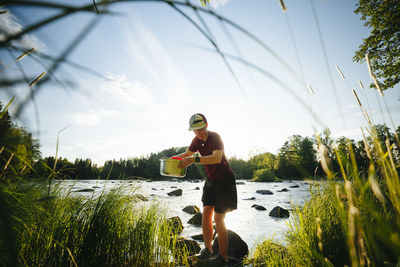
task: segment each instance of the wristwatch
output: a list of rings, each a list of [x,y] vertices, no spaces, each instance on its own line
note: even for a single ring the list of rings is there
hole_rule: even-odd
[[[199,155],[196,155],[195,158],[195,163],[199,163],[200,162],[200,158]]]

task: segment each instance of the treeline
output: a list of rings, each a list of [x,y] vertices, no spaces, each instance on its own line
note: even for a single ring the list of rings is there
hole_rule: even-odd
[[[360,174],[367,173],[370,163],[375,161],[379,158],[371,151],[381,151],[385,153],[390,149],[393,163],[397,167],[400,162],[400,153],[398,137],[400,133],[400,126],[393,132],[385,125],[375,125],[372,132],[367,136],[372,136],[380,141],[379,147],[373,142],[371,137],[357,141],[345,137],[341,137],[336,139],[332,138],[328,128],[321,133],[311,137],[304,137],[300,135],[293,135],[286,140],[276,154],[267,152],[253,156],[248,160],[233,158],[228,159],[238,179],[252,179],[256,181],[276,181],[282,179],[318,179],[325,176],[321,163],[326,164],[336,177],[341,177],[341,168],[345,169],[352,163],[341,160],[341,155],[352,155],[351,160],[357,163]],[[34,179],[50,178],[59,179],[135,179],[140,178],[157,180],[166,178],[160,174],[160,159],[184,152],[188,147],[170,148],[157,153],[152,153],[148,156],[106,161],[103,166],[98,166],[89,159],[76,159],[73,163],[64,158],[40,157],[39,144],[26,130],[12,123],[8,112],[4,111],[0,103],[1,116],[0,121],[0,168],[2,176],[24,177]],[[191,165],[187,168],[186,179],[202,179],[205,171],[198,170],[204,167]],[[387,143],[392,145],[387,147]]]

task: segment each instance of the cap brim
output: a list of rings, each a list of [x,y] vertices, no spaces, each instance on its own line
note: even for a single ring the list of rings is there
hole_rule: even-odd
[[[189,127],[189,129],[187,130],[191,131],[198,130],[203,128],[207,125],[200,125],[202,126],[193,127]]]

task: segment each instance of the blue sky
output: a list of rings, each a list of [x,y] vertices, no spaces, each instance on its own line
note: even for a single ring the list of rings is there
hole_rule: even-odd
[[[223,26],[214,17],[201,13],[221,51],[231,55],[240,56],[285,84],[296,96],[267,76],[231,58],[227,58],[239,84],[208,40],[187,20],[167,4],[154,2],[130,2],[112,5],[110,9],[119,15],[103,16],[68,57],[69,61],[75,62],[97,71],[101,76],[95,76],[67,65],[56,70],[55,77],[66,85],[64,89],[54,81],[42,87],[36,97],[38,117],[31,102],[17,121],[28,128],[40,140],[43,156],[55,155],[57,135],[60,131],[58,155],[73,160],[77,158],[91,158],[96,164],[103,164],[105,160],[143,156],[172,147],[187,146],[194,135],[187,130],[189,117],[196,112],[204,113],[209,121],[209,129],[222,135],[227,156],[247,159],[250,155],[267,151],[275,153],[288,137],[294,134],[310,136],[328,126],[334,137],[345,136],[360,140],[360,128],[367,125],[350,89],[355,88],[364,106],[371,112],[375,124],[385,122],[391,128],[400,124],[399,86],[386,91],[384,100],[373,90],[359,88],[358,79],[367,88],[371,81],[366,64],[352,62],[354,52],[370,32],[354,12],[356,2],[344,0],[285,1],[288,12],[283,12],[278,1],[211,0],[210,9],[233,21],[259,38],[313,89],[314,95],[269,52],[239,31],[227,24]],[[56,57],[96,15],[89,13],[79,13],[68,17],[30,33],[24,40],[29,46]],[[10,12],[0,17],[3,30],[14,32],[28,24],[53,14],[55,10],[33,7],[5,6]],[[1,76],[19,76],[20,72],[13,57],[4,51],[0,51],[2,66]],[[13,88],[1,88],[0,101],[5,104],[15,95],[16,102],[30,91],[26,84]],[[26,57],[18,62],[31,78],[38,76],[45,68],[30,58]],[[316,11],[328,60],[325,59],[311,5]],[[199,20],[191,9],[181,7],[183,11],[199,24]],[[339,65],[345,76],[344,81],[334,66]],[[385,112],[383,100],[388,104],[391,117]],[[310,113],[310,109],[318,117],[320,122]],[[79,1],[82,5],[93,1]],[[328,74],[327,63],[333,82]]]

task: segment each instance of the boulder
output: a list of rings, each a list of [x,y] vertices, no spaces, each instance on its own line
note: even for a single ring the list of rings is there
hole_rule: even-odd
[[[263,195],[271,195],[274,193],[269,190],[258,190],[255,192]]]
[[[166,193],[170,196],[182,196],[182,189],[177,189],[168,193]]]
[[[173,234],[178,235],[182,232],[183,228],[184,228],[181,220],[180,217],[176,216],[174,217],[168,218],[167,221],[168,226],[172,229]]]
[[[236,181],[236,185],[245,185],[245,182],[241,181],[237,182]]]
[[[284,188],[278,191],[279,192],[286,192],[290,191],[286,188]]]
[[[149,201],[147,200],[149,199],[141,194],[136,194],[132,196],[132,200],[137,202],[138,201]]]
[[[274,207],[271,211],[270,210],[269,216],[279,218],[288,218],[289,216],[289,211],[279,206]]]
[[[229,265],[234,265],[239,263],[243,261],[248,254],[249,253],[248,246],[238,234],[230,230],[228,230],[228,257]],[[217,235],[214,239],[212,247],[213,253],[213,254],[218,255],[219,251],[218,237]]]
[[[203,234],[199,234],[191,236],[192,239],[199,241],[204,241]]]
[[[300,186],[298,185],[292,185],[294,186],[290,186],[290,188],[298,188]]]
[[[260,205],[256,205],[256,204],[251,207],[253,207],[257,210],[262,210],[260,211],[266,210],[266,208]]]
[[[187,206],[184,208],[183,209],[184,212],[191,214],[195,214],[200,211],[200,208],[195,205],[191,205]]]
[[[91,188],[85,188],[87,189],[82,189],[74,191],[72,192],[94,192],[95,190]]]
[[[200,252],[201,249],[197,241],[193,240],[190,240],[180,236],[176,236],[175,245],[175,250],[179,251],[186,250],[187,250],[190,256],[192,256]]]
[[[200,211],[198,212],[190,219],[189,219],[188,223],[193,225],[200,226],[202,225],[202,214]]]
[[[245,200],[255,200],[257,198],[254,197],[250,197],[252,198],[242,199]]]
[[[200,187],[197,187],[193,190],[200,190]]]

